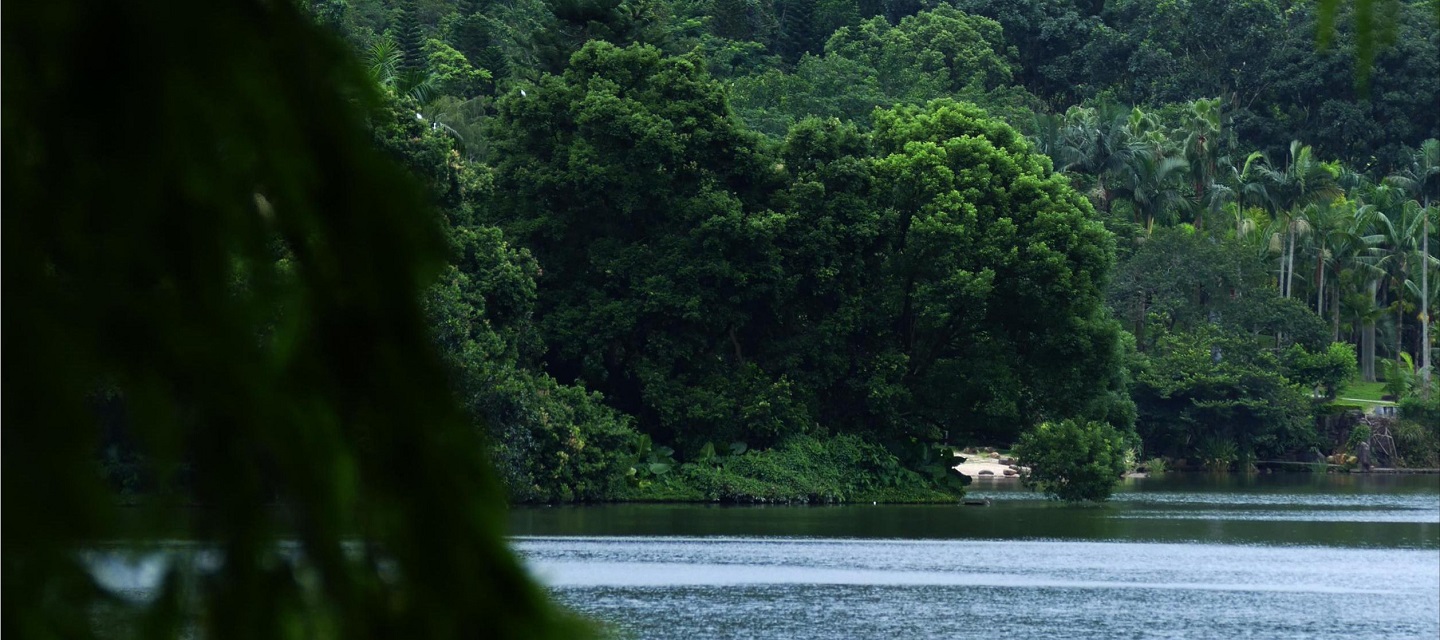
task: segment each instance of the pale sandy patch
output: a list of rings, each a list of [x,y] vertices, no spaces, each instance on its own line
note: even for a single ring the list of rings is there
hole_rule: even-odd
[[[1010,465],[1001,464],[997,459],[987,458],[983,454],[967,455],[967,461],[953,467],[962,474],[974,478],[982,477],[979,472],[986,470],[990,471],[996,479],[1006,478],[1005,471],[1010,468]],[[1018,476],[1008,476],[1008,478],[1018,478]]]

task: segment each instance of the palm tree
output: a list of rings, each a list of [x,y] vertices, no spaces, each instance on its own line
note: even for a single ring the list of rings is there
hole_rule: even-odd
[[[1431,218],[1439,217],[1440,207],[1430,207],[1419,211],[1422,221],[1421,249],[1416,256],[1416,263],[1421,271],[1421,280],[1418,284],[1412,280],[1406,282],[1407,293],[1420,302],[1417,318],[1421,324],[1421,331],[1417,339],[1417,348],[1421,358],[1420,377],[1422,384],[1422,392],[1428,397],[1431,369],[1430,357],[1433,350],[1429,328],[1432,317],[1430,304],[1440,296],[1440,278],[1430,279],[1426,274],[1433,268],[1440,267],[1440,258],[1428,254]]]
[[[1367,256],[1372,243],[1364,234],[1371,224],[1370,217],[1374,215],[1374,209],[1353,201],[1346,201],[1344,207],[1348,212],[1348,218],[1341,227],[1325,233],[1325,242],[1329,253],[1326,266],[1333,275],[1335,285],[1330,299],[1332,323],[1332,339],[1339,340],[1340,304],[1343,295],[1366,287],[1364,281],[1347,289],[1346,283],[1364,279],[1355,275],[1368,273],[1361,263],[1362,259]]]
[[[1422,207],[1429,207],[1432,203],[1440,201],[1440,140],[1431,138],[1423,142],[1418,150],[1411,152],[1408,163],[1384,180],[1386,184],[1402,189],[1410,198],[1420,203]]]
[[[436,85],[433,75],[420,68],[408,67],[406,61],[406,52],[387,34],[376,38],[365,55],[365,64],[371,80],[378,86],[399,95],[411,97],[424,106],[436,97]]]
[[[1233,233],[1235,238],[1243,240],[1253,237],[1259,229],[1258,228],[1254,218],[1248,213],[1256,209],[1236,203],[1234,205],[1226,208],[1233,221]]]
[[[1376,382],[1375,350],[1376,336],[1376,323],[1385,313],[1385,309],[1376,304],[1379,280],[1372,276],[1373,271],[1363,267],[1341,271],[1340,281],[1346,284],[1348,293],[1338,300],[1338,312],[1351,326],[1351,339],[1358,344],[1358,357],[1361,376],[1364,382]]]
[[[1331,203],[1307,205],[1307,217],[1312,228],[1305,247],[1315,266],[1313,276],[1316,293],[1316,314],[1324,317],[1327,288],[1332,273],[1338,276],[1341,266],[1350,258],[1359,254],[1364,245],[1362,238],[1355,230],[1357,203],[1342,198]],[[1338,297],[1332,286],[1331,297]]]
[[[1342,302],[1345,317],[1352,322],[1358,334],[1354,339],[1358,345],[1361,374],[1364,381],[1373,382],[1377,379],[1375,366],[1377,323],[1385,315],[1386,307],[1380,304],[1380,286],[1387,281],[1389,261],[1386,239],[1394,234],[1390,219],[1385,213],[1387,191],[1368,183],[1362,187],[1366,202],[1356,208],[1351,232],[1358,240],[1358,244],[1348,248],[1348,254],[1337,279],[1348,291]]]
[[[1177,138],[1183,136],[1182,152],[1187,164],[1186,171],[1192,186],[1195,202],[1202,205],[1201,211],[1215,211],[1214,207],[1204,207],[1203,203],[1210,199],[1211,191],[1220,172],[1221,124],[1221,99],[1198,99],[1190,103],[1185,115],[1184,125],[1175,132]],[[1203,227],[1204,218],[1197,215],[1197,227]]]
[[[1129,161],[1118,174],[1113,195],[1115,199],[1124,199],[1132,204],[1136,224],[1143,224],[1148,233],[1156,218],[1163,216],[1166,222],[1172,224],[1178,221],[1175,212],[1187,206],[1188,202],[1181,192],[1179,179],[1187,164],[1181,159],[1167,155],[1166,150],[1147,147],[1132,151]]]
[[[1293,274],[1295,241],[1297,236],[1308,231],[1308,225],[1299,214],[1304,205],[1332,200],[1343,193],[1336,182],[1340,170],[1338,164],[1322,162],[1315,158],[1311,147],[1294,140],[1291,144],[1286,164],[1278,168],[1261,153],[1252,153],[1246,162],[1242,173],[1243,191],[1248,198],[1268,208],[1277,221],[1283,221],[1285,247],[1281,260],[1280,288],[1283,297],[1290,297]]]
[[[1370,196],[1375,200],[1378,214],[1374,219],[1374,229],[1377,241],[1371,252],[1370,265],[1383,280],[1393,301],[1396,313],[1394,357],[1398,360],[1403,352],[1404,314],[1410,273],[1421,264],[1420,244],[1425,218],[1424,211],[1415,200],[1401,200],[1405,194],[1392,186],[1381,185],[1371,190]]]
[[[1131,129],[1127,126],[1131,112],[1117,104],[1106,102],[1092,108],[1072,107],[1066,114],[1067,126],[1060,153],[1067,161],[1061,171],[1093,175],[1096,179],[1096,199],[1100,209],[1108,213],[1114,197],[1109,187],[1109,177],[1118,172],[1129,162],[1134,150],[1131,144]]]
[[[1035,133],[1029,137],[1035,151],[1047,155],[1052,161],[1052,165],[1056,171],[1063,171],[1069,160],[1066,151],[1065,139],[1067,122],[1065,116],[1061,114],[1037,113],[1033,119],[1032,126]]]
[[[1431,362],[1430,325],[1432,317],[1430,303],[1432,299],[1428,274],[1436,259],[1429,253],[1430,218],[1434,216],[1431,205],[1433,201],[1440,200],[1440,140],[1431,138],[1425,141],[1417,151],[1413,153],[1408,165],[1386,179],[1387,183],[1405,190],[1422,207],[1421,252],[1418,260],[1421,272],[1421,282],[1419,287],[1421,335],[1420,341],[1422,390],[1428,398],[1431,375]]]

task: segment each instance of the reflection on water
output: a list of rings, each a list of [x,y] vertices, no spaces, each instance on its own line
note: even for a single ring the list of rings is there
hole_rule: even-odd
[[[640,638],[740,638],[1123,637],[1211,638],[1250,637],[1440,638],[1440,478],[1420,476],[1379,478],[1270,476],[1247,478],[1182,477],[1133,483],[1102,508],[1052,504],[1007,485],[972,487],[972,494],[991,497],[995,506],[724,507],[704,505],[636,505],[519,509],[511,517],[517,548],[537,576],[563,601]]]
[[[1359,547],[1440,549],[1440,476],[1357,477],[1295,474],[1256,477],[1188,476],[1132,481],[1109,503],[1097,506],[1069,506],[1051,502],[1012,483],[974,486],[970,495],[991,498],[993,507],[963,507],[947,505],[862,505],[807,507],[736,507],[717,505],[613,505],[519,508],[512,511],[511,530],[514,535],[739,536],[796,536],[838,538],[982,539],[1065,539],[1281,545],[1322,545]]]

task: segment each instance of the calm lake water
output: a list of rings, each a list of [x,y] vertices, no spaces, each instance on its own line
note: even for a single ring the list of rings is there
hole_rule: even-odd
[[[625,635],[643,638],[1113,638],[1440,638],[1440,476],[1316,476],[1297,474],[1245,477],[1180,475],[1129,481],[1111,503],[1097,507],[1064,506],[1000,483],[971,485],[970,497],[991,497],[991,507],[931,506],[730,507],[699,505],[614,505],[515,509],[511,521],[516,547],[537,576],[561,601],[612,626]]]

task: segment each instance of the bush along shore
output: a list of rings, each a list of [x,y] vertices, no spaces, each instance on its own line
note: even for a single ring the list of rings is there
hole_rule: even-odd
[[[631,470],[629,487],[616,498],[629,501],[676,501],[799,504],[823,504],[877,502],[902,503],[952,503],[963,495],[964,479],[958,472],[944,464],[955,457],[947,450],[933,448],[930,461],[912,460],[908,465],[891,451],[855,436],[843,435],[826,438],[799,436],[764,451],[750,450],[742,443],[734,443],[717,452],[713,445],[704,445],[692,462],[676,462],[669,447],[650,448]]]

